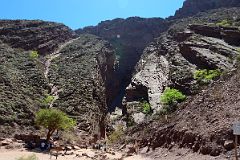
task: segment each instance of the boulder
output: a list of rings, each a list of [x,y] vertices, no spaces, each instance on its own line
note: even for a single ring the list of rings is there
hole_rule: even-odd
[[[13,143],[13,140],[8,138],[6,139],[4,139],[4,140],[0,142],[1,146],[5,146],[9,145]]]
[[[135,152],[136,154],[136,147],[135,149],[134,145],[130,144],[126,146],[125,152],[127,156],[132,156]]]
[[[226,140],[224,143],[224,148],[228,151],[232,150],[234,147],[234,142],[231,140]]]

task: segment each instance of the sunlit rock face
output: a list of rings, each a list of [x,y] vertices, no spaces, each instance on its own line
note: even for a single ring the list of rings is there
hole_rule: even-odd
[[[175,16],[170,18],[177,19],[182,18],[195,15],[196,14],[200,12],[202,12],[214,9],[223,8],[239,7],[240,5],[240,1],[238,0],[187,0],[183,3],[183,7],[176,11]]]
[[[187,18],[177,22],[170,27],[168,31],[164,33],[152,43],[146,47],[140,60],[135,68],[135,72],[129,85],[126,89],[126,92],[124,100],[124,104],[126,105],[126,109],[130,111],[138,106],[139,104],[133,106],[133,102],[140,102],[145,100],[150,103],[153,110],[157,111],[162,108],[160,97],[166,87],[170,87],[175,88],[188,95],[194,94],[198,89],[198,85],[193,77],[194,73],[197,69],[211,69],[230,70],[234,68],[234,59],[238,55],[239,37],[239,20],[235,16],[239,14],[239,9],[227,9],[225,10],[218,10],[212,13],[213,12],[206,13],[197,17]],[[219,22],[225,19],[233,20],[236,26],[228,27],[222,27],[215,24]]]
[[[37,51],[41,54],[51,54],[54,50],[58,48],[59,44],[63,43],[71,39],[72,38],[76,37],[76,34],[68,27],[63,24],[38,20],[1,20],[0,23],[0,39],[2,42],[7,44],[14,48],[21,48],[25,50],[33,50]]]

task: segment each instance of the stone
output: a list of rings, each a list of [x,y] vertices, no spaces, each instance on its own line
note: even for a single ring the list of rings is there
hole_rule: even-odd
[[[65,155],[73,155],[75,153],[71,151],[67,151],[66,150]]]
[[[149,151],[149,147],[145,146],[147,147],[145,147],[141,149],[140,148],[140,152],[141,154],[145,154]]]
[[[5,139],[2,141],[1,142],[1,146],[5,146],[9,145],[13,143],[12,139],[7,139],[9,138]]]
[[[135,149],[134,145],[130,144],[126,146],[125,152],[127,155],[128,156],[132,156],[135,152],[136,154],[136,147]]]
[[[132,116],[134,120],[135,123],[139,124],[143,122],[144,122],[146,115],[143,113],[134,113]]]
[[[73,146],[72,148],[76,150],[80,150],[81,148],[78,146]]]
[[[224,148],[228,151],[232,150],[234,147],[234,142],[231,140],[226,140],[224,143]]]
[[[69,151],[73,149],[74,148],[70,146],[66,146],[65,149]]]

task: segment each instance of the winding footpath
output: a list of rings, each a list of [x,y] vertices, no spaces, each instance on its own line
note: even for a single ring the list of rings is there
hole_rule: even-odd
[[[61,55],[61,50],[65,47],[73,42],[79,38],[75,38],[77,39],[72,39],[63,44],[58,47],[58,49],[49,55],[45,56],[46,60],[44,64],[45,68],[44,72],[44,76],[47,82],[48,82],[48,86],[52,89],[51,90],[50,96],[53,96],[54,98],[49,104],[49,108],[51,108],[56,100],[59,98],[59,92],[63,91],[61,90],[63,89],[59,89],[57,86],[50,82],[49,76],[50,66],[51,68],[51,63],[53,60]]]

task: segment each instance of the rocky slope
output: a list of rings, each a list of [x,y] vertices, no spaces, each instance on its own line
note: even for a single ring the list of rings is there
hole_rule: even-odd
[[[104,21],[100,23],[96,26],[88,27],[75,31],[80,34],[83,33],[90,33],[101,37],[108,41],[112,44],[116,51],[118,63],[115,72],[117,78],[111,82],[114,83],[114,90],[110,91],[112,96],[108,101],[108,105],[113,107],[117,106],[121,106],[121,102],[125,91],[124,91],[126,87],[129,83],[131,79],[134,68],[136,64],[139,60],[142,54],[143,49],[147,46],[148,43],[153,42],[154,38],[159,37],[161,33],[167,30],[169,23],[160,18],[148,18],[150,19],[135,17],[131,17],[126,19],[116,19],[109,21]]]
[[[238,1],[201,1],[187,0],[174,17],[165,20],[158,18],[147,19],[136,17],[102,22],[97,26],[77,30],[78,38],[72,30],[62,24],[40,21],[10,21],[6,20],[0,21],[0,132],[1,136],[11,135],[25,127],[33,126],[34,113],[40,108],[49,107],[59,108],[78,120],[78,129],[93,133],[100,133],[103,137],[105,133],[107,112],[114,110],[114,107],[122,105],[127,113],[127,123],[133,125],[129,130],[127,139],[136,139],[140,141],[142,147],[148,146],[149,148],[166,147],[170,148],[176,146],[190,148],[194,151],[215,156],[232,149],[232,136],[230,127],[232,122],[237,118],[239,98],[238,88],[239,70],[235,70],[238,65],[240,41],[240,8],[230,8],[239,5]],[[166,117],[157,114],[163,107],[159,100],[166,86],[178,89],[188,96],[187,101],[181,104],[176,112]],[[214,84],[202,86],[194,79],[194,72],[198,69],[219,69],[223,74],[227,72],[232,73]],[[142,104],[144,100],[150,103],[154,115],[143,114]],[[39,56],[32,57],[32,51],[38,51]],[[54,101],[46,102],[49,97],[54,96]],[[141,125],[134,125],[133,120]]]
[[[177,19],[191,16],[195,15],[200,12],[204,12],[209,10],[221,8],[226,8],[239,7],[240,5],[240,4],[239,0],[187,0],[183,3],[183,7],[176,11],[175,15],[169,19]]]
[[[21,48],[25,50],[35,50],[39,52],[41,54],[49,54],[59,47],[58,46],[58,45],[67,41],[74,37],[76,37],[76,35],[71,29],[66,26],[62,24],[50,22],[46,22],[38,20],[1,20],[0,23],[0,39],[2,42],[7,44],[14,48]]]
[[[12,135],[21,129],[23,133],[29,126],[31,131],[34,126],[34,114],[39,108],[52,107],[59,108],[65,111],[70,115],[79,120],[79,129],[88,131],[92,133],[99,133],[100,128],[103,137],[105,129],[105,116],[107,112],[107,107],[106,102],[108,98],[108,90],[112,87],[110,81],[113,75],[115,56],[114,52],[109,43],[93,35],[83,35],[76,39],[75,33],[70,29],[64,25],[50,22],[38,21],[0,21],[2,27],[0,33],[1,40],[0,61],[1,72],[0,79],[0,95],[1,99],[0,104],[0,116],[1,122],[0,136]],[[38,51],[39,54],[33,56],[31,51]],[[48,101],[54,97],[54,100]]]
[[[126,89],[125,102],[127,109],[132,110],[133,107],[132,102],[144,100],[148,101],[153,109],[156,111],[162,108],[160,101],[160,96],[166,87],[177,88],[187,95],[195,93],[199,86],[193,78],[194,70],[201,69],[210,69],[231,70],[234,66],[234,58],[239,54],[238,52],[240,33],[238,26],[226,27],[217,26],[215,23],[224,20],[224,19],[233,20],[234,15],[239,15],[239,9],[235,8],[236,9],[230,9],[206,13],[197,17],[189,18],[180,20],[170,27],[170,29],[154,42],[149,45],[144,51],[144,53],[136,68],[136,72],[130,84]],[[239,25],[239,21],[237,19],[234,24]]]
[[[5,44],[0,44],[0,135],[10,135],[25,127],[28,127],[33,124],[34,113],[41,105],[40,101],[43,97],[45,89],[47,89],[47,84],[45,81],[44,75],[41,69],[42,65],[38,60],[33,59],[29,56],[30,52],[17,49],[13,49]]]
[[[108,91],[111,86],[111,82],[112,74],[114,69],[115,57],[114,51],[108,42],[104,41],[97,37],[93,35],[83,34],[78,38],[71,43],[64,47],[60,52],[61,53],[59,56],[52,60],[52,64],[50,68],[49,75],[50,82],[56,86],[61,90],[59,93],[59,97],[53,105],[55,107],[60,108],[76,118],[80,122],[79,126],[81,126],[80,129],[94,133],[98,133],[100,128],[103,137],[105,134],[105,117],[107,113],[107,105]]]
[[[239,68],[237,68],[239,61],[235,61],[239,54],[240,42],[239,18],[240,8],[231,8],[211,11],[199,14],[197,16],[180,20],[170,27],[168,31],[164,33],[144,50],[144,54],[136,67],[136,72],[126,90],[126,95],[124,103],[129,114],[140,124],[130,129],[128,133],[129,139],[136,139],[140,141],[142,147],[146,146],[150,150],[159,147],[165,147],[170,149],[177,146],[181,148],[190,148],[195,152],[216,156],[227,152],[233,148],[232,123],[238,119],[239,110],[238,106],[239,102]],[[167,86],[178,89],[189,96],[187,101],[181,104],[176,112],[167,116],[161,116],[158,111],[163,107],[160,101],[160,95]],[[196,69],[220,69],[225,75],[215,83],[202,87],[194,80],[193,75]],[[147,116],[143,114],[139,108],[142,99],[149,101],[156,114],[152,116]],[[220,21],[226,20],[232,25],[228,26],[216,25]],[[141,122],[138,118],[143,115]]]
[[[240,74],[239,69],[225,76],[214,84],[207,87],[198,94],[194,96],[190,96],[187,101],[180,105],[178,111],[173,114],[168,116],[168,119],[158,116],[155,120],[145,124],[140,125],[131,130],[130,135],[141,141],[141,146],[147,146],[151,148],[163,147],[170,148],[177,146],[181,148],[190,148],[195,152],[199,152],[203,154],[209,154],[213,156],[217,156],[222,153],[229,151],[234,148],[233,141],[234,138],[232,130],[232,124],[237,120],[239,120],[239,87],[239,79]]]

